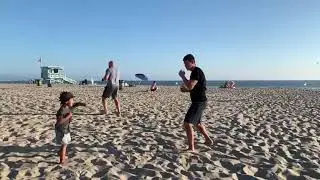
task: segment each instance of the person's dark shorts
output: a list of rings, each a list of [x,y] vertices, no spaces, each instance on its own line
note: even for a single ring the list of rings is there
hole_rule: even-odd
[[[206,100],[205,102],[192,102],[191,106],[190,106],[186,115],[185,118],[184,122],[186,123],[195,124],[200,124],[202,116],[207,104]]]
[[[115,85],[107,85],[104,90],[102,97],[105,98],[110,98],[111,95],[112,99],[116,99],[118,96],[118,92],[119,86]]]

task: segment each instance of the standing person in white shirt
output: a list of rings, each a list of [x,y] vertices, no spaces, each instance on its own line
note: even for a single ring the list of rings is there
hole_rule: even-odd
[[[104,77],[103,77],[102,81],[107,81],[107,84],[102,95],[102,101],[104,110],[103,114],[107,114],[108,112],[107,103],[106,99],[111,97],[109,96],[111,96],[115,103],[118,117],[119,116],[121,116],[120,109],[120,102],[118,98],[119,82],[120,74],[117,68],[117,67],[114,66],[114,62],[113,61],[109,61],[108,68],[105,73]]]

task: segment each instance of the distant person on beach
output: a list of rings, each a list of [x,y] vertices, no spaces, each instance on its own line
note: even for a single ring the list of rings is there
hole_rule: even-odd
[[[70,123],[72,120],[72,109],[79,106],[86,106],[86,104],[85,103],[77,102],[79,103],[74,103],[74,97],[72,93],[70,92],[62,92],[60,95],[59,99],[61,103],[60,109],[57,111],[56,116],[55,132],[56,136],[56,140],[57,144],[61,144],[61,147],[58,153],[60,158],[60,164],[64,164],[66,162],[67,158],[67,145],[70,144],[71,140],[70,131]]]
[[[234,81],[229,81],[228,83],[228,87],[226,88],[234,89],[235,88],[235,84]]]
[[[228,88],[228,81],[225,81],[223,88]]]
[[[194,137],[193,124],[205,138],[205,145],[211,145],[212,141],[207,132],[206,129],[201,122],[201,118],[205,109],[207,104],[206,89],[206,80],[205,76],[203,72],[200,68],[196,66],[195,57],[191,54],[187,54],[183,59],[184,65],[187,70],[191,71],[190,80],[185,77],[185,72],[180,69],[179,76],[183,79],[185,89],[190,92],[191,101],[191,105],[185,117],[184,122],[184,126],[187,135],[189,148],[190,151],[195,151],[194,141]]]
[[[158,88],[157,89],[156,81],[153,81],[152,86],[151,84],[150,90],[151,92],[155,92]]]
[[[119,82],[120,74],[118,70],[114,65],[114,63],[113,61],[109,61],[108,68],[105,73],[104,77],[103,77],[102,81],[107,81],[107,84],[102,95],[102,101],[103,107],[104,109],[103,114],[107,114],[108,112],[107,103],[106,99],[111,97],[109,96],[111,96],[115,103],[118,117],[119,116],[121,116],[120,109],[120,102],[118,98]]]
[[[223,86],[220,86],[220,88],[225,88],[234,89],[235,87],[235,82],[233,81],[226,81]]]

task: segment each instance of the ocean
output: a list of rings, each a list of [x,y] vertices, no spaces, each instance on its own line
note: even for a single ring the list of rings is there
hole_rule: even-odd
[[[304,80],[306,81],[300,80],[280,80],[282,81],[274,80],[261,81],[257,80],[240,80],[238,81],[233,81],[236,83],[236,87],[241,88],[299,88],[316,89],[320,89],[320,80]],[[157,81],[157,85],[160,86],[176,86],[183,83],[181,82],[183,81]],[[207,81],[207,87],[212,88],[217,88],[224,84],[225,81],[218,81],[214,80],[216,81]],[[124,81],[129,84],[144,85],[151,85],[153,81]],[[29,84],[29,81],[0,81],[0,84]],[[95,83],[100,84],[104,84],[100,81],[95,81]]]
[[[237,88],[299,88],[316,89],[320,88],[320,80],[311,80],[307,81],[297,80],[276,81],[276,80],[261,81],[257,80],[249,80],[243,81],[245,80],[241,80],[237,81],[234,81],[236,85]],[[162,86],[160,85],[171,86],[175,86],[178,84],[182,84],[182,81],[157,81],[157,85]],[[224,81],[207,81],[207,87],[212,88],[217,88],[224,84],[226,82]],[[141,81],[140,85],[151,85],[152,81]],[[125,81],[130,84],[131,83],[133,83],[129,81]]]

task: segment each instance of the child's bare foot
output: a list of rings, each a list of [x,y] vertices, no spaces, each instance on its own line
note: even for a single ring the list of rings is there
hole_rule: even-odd
[[[116,112],[116,115],[119,117],[121,117],[121,113],[120,112]]]
[[[66,165],[68,162],[68,158],[63,159],[65,160],[59,162],[60,165]]]

